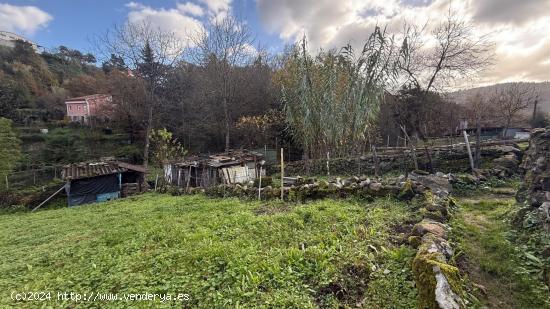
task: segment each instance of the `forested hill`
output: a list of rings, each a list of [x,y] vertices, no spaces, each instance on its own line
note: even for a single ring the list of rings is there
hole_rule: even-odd
[[[494,93],[496,89],[503,88],[508,86],[512,83],[503,83],[482,87],[470,88],[470,89],[459,91],[451,94],[451,96],[456,102],[460,104],[465,103],[469,98],[479,94],[482,96],[487,97]],[[546,113],[550,113],[550,82],[546,82],[534,83],[524,82],[518,83],[520,88],[527,89],[531,88],[538,92],[539,96],[538,106],[537,109],[541,112]],[[528,111],[532,111],[532,107]]]
[[[92,54],[84,54],[78,51],[62,46],[50,52],[36,53],[29,44],[19,41],[14,48],[0,47],[0,95],[0,116],[12,119],[14,122],[22,124],[35,119],[47,120],[62,119],[64,115],[64,101],[66,97],[80,94],[78,90],[81,86],[75,84],[77,77],[92,76],[102,71],[93,64],[97,61]]]

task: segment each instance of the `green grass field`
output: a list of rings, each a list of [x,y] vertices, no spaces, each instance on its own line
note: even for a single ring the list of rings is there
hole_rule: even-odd
[[[416,308],[416,295],[409,263],[415,253],[414,249],[401,244],[394,228],[412,215],[407,205],[390,199],[380,199],[371,203],[327,200],[305,204],[284,204],[276,202],[245,202],[234,199],[209,199],[200,195],[179,197],[155,194],[147,194],[142,196],[87,206],[40,211],[35,213],[0,214],[0,255],[3,259],[0,269],[0,307],[47,308],[113,307],[117,308],[140,307],[182,307],[182,301],[90,301],[58,300],[58,292],[93,293],[128,293],[189,294],[189,300],[183,300],[183,307],[278,307],[306,308],[315,307]],[[11,301],[14,292],[42,292],[51,292],[51,301]]]

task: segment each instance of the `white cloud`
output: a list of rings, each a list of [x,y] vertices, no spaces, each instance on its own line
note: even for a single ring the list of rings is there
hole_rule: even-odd
[[[230,13],[231,5],[232,0],[201,0],[199,1],[205,5],[206,5],[210,17],[210,21],[213,22],[220,20],[224,18]]]
[[[187,2],[184,4],[177,4],[177,9],[183,13],[192,15],[197,16],[202,16],[204,15],[204,11],[202,7],[191,2]]]
[[[199,0],[207,6],[210,11],[215,13],[223,11],[229,11],[231,2],[231,0]]]
[[[145,21],[155,26],[164,31],[172,32],[186,44],[191,47],[193,44],[191,36],[198,32],[203,31],[203,26],[200,20],[188,15],[190,6],[186,7],[187,11],[181,9],[181,7],[170,9],[161,8],[157,9],[139,3],[131,2],[126,5],[130,10],[128,14],[128,21],[132,23]],[[194,13],[198,12],[194,7]]]
[[[490,33],[495,43],[496,61],[493,69],[484,73],[481,77],[484,81],[497,82],[518,78],[535,81],[550,80],[550,71],[546,62],[550,54],[550,31],[550,16],[546,13],[550,7],[550,0],[526,0],[526,5],[516,0],[466,0],[462,1],[436,0],[343,0],[339,1],[327,0],[257,0],[257,6],[262,21],[267,30],[276,33],[285,41],[292,42],[299,40],[303,35],[307,35],[310,48],[314,50],[321,48],[337,48],[349,43],[357,48],[372,31],[374,25],[387,26],[389,32],[398,32],[405,21],[421,24],[429,22],[427,32],[446,16],[451,2],[453,9],[474,23],[476,33],[483,34]]]
[[[546,16],[550,10],[550,1],[546,0],[486,0],[482,1],[476,1],[472,2],[475,13],[474,14],[475,19],[481,22],[492,23],[501,23],[522,24],[531,20],[535,17]]]
[[[37,30],[46,27],[47,25],[53,18],[50,14],[34,6],[19,6],[0,3],[0,30],[15,32],[23,32],[27,34],[31,34]]]

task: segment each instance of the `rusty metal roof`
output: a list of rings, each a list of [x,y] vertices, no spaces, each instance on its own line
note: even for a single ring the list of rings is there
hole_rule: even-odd
[[[71,164],[64,166],[61,175],[63,180],[73,180],[93,177],[114,174],[125,172],[132,170],[145,173],[146,169],[143,167],[115,161],[109,162],[84,162]]]
[[[191,166],[208,166],[216,168],[224,166],[239,165],[243,163],[250,162],[257,160],[261,160],[264,155],[261,153],[256,152],[247,150],[229,150],[229,151],[221,153],[210,155],[203,155],[187,157],[185,160],[178,162],[171,163],[180,167]]]

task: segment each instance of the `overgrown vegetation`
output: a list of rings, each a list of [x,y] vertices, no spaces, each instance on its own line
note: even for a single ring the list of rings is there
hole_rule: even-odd
[[[8,119],[0,117],[0,177],[2,181],[14,168],[21,155],[20,150],[20,140],[14,131],[12,127],[12,122]]]
[[[247,203],[234,199],[208,199],[200,195],[180,197],[152,194],[143,196],[82,207],[0,215],[0,255],[9,256],[0,267],[1,306],[12,306],[8,293],[15,290],[41,290],[110,293],[168,293],[188,293],[191,298],[184,306],[214,307],[233,306],[255,307],[259,306],[301,308],[347,306],[409,308],[416,306],[416,294],[410,269],[410,262],[415,250],[399,245],[393,227],[398,226],[410,216],[409,208],[404,204],[387,198],[366,204],[350,200],[342,201],[325,200],[308,204]],[[20,302],[17,307],[33,307],[36,303]],[[109,307],[126,307],[128,303],[114,302]],[[170,307],[175,303],[155,303],[155,307]],[[95,303],[78,303],[83,307],[99,305]],[[52,306],[66,306],[70,303],[57,302]]]
[[[294,138],[303,148],[306,155],[315,158],[324,158],[327,152],[331,152],[335,155],[341,155],[352,150],[358,151],[357,146],[365,144],[372,130],[373,122],[376,117],[388,83],[396,78],[398,63],[404,50],[399,50],[399,44],[395,43],[392,37],[377,26],[374,32],[369,36],[359,54],[349,45],[343,48],[340,53],[332,52],[321,53],[314,57],[310,56],[306,46],[306,38],[302,40],[301,47],[295,46],[282,69],[275,78],[282,88],[282,98],[285,105],[286,120]]]
[[[547,286],[544,282],[549,263],[548,259],[544,260],[537,252],[542,248],[536,241],[527,241],[534,235],[525,235],[512,229],[511,221],[516,209],[515,201],[511,199],[497,199],[481,196],[479,200],[470,200],[459,202],[459,212],[452,222],[454,240],[457,248],[456,259],[461,269],[466,271],[475,288],[471,299],[475,307],[488,306],[492,308],[550,308],[550,294]]]

